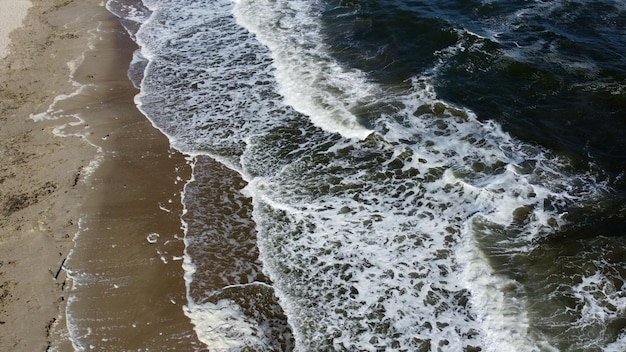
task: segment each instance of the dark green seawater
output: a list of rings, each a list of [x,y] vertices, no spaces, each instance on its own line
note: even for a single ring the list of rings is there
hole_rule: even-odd
[[[617,1],[328,1],[328,11],[323,13],[324,37],[336,59],[371,74],[381,84],[393,86],[416,75],[430,74],[439,98],[472,109],[481,120],[496,120],[508,132],[521,139],[540,144],[570,158],[578,167],[586,168],[590,162],[597,164],[606,174],[607,179],[623,196],[624,186],[623,173],[626,169],[626,6]]]
[[[523,141],[542,146],[568,160],[572,172],[591,173],[597,182],[606,184],[608,191],[601,200],[567,206],[566,226],[546,237],[532,251],[512,254],[510,249],[500,247],[495,239],[486,239],[485,251],[495,272],[510,278],[522,285],[529,298],[527,305],[532,323],[538,334],[548,337],[557,350],[603,351],[601,341],[611,342],[624,331],[626,324],[624,301],[626,294],[626,149],[626,4],[617,1],[331,1],[323,15],[324,37],[337,60],[367,72],[381,85],[394,87],[416,75],[430,75],[438,97],[455,105],[469,108],[482,120],[495,120],[507,132]],[[582,294],[587,304],[599,304],[581,310],[580,298]],[[575,294],[566,289],[573,286],[580,288]],[[626,345],[618,344],[615,350],[626,350]],[[594,314],[609,318],[594,320]]]

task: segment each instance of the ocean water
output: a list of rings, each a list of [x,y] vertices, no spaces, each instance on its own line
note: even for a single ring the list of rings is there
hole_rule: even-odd
[[[128,75],[141,91],[135,101],[142,112],[169,137],[173,147],[189,155],[194,167],[184,195],[186,314],[194,323],[198,337],[214,351],[620,351],[626,350],[626,7],[622,1],[525,0],[441,1],[364,0],[358,1],[282,0],[109,0],[106,8],[119,17],[139,46]]]

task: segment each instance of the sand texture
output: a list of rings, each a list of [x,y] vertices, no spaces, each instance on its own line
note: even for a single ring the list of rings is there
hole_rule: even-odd
[[[131,350],[192,350],[205,348],[197,340],[191,324],[183,313],[185,296],[181,258],[184,247],[182,239],[180,193],[191,170],[184,157],[170,148],[168,140],[137,111],[132,98],[137,93],[125,76],[134,46],[118,23],[97,0],[41,0],[34,2],[22,27],[12,33],[10,54],[0,62],[0,351],[71,351],[90,347],[102,351]],[[151,233],[160,234],[156,243],[146,240]],[[68,300],[71,329],[67,329],[66,310]]]
[[[8,54],[9,35],[12,31],[20,26],[31,4],[30,0],[0,0],[0,59],[4,57]]]

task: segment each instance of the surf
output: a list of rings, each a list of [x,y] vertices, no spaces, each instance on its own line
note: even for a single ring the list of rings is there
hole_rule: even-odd
[[[128,16],[140,20],[136,37],[141,49],[136,61],[141,63],[141,94],[135,99],[142,112],[169,137],[173,147],[194,157],[194,178],[185,190],[187,252],[184,261],[189,302],[186,311],[202,340],[237,350],[245,347],[305,350],[445,349],[542,350],[562,343],[532,326],[538,312],[525,308],[537,299],[508,262],[532,266],[521,260],[561,233],[571,210],[602,198],[609,190],[591,173],[580,173],[570,166],[568,160],[545,148],[515,139],[494,120],[481,119],[470,109],[439,98],[435,83],[448,59],[462,52],[481,49],[454,27],[447,36],[459,39],[441,50],[432,65],[400,82],[384,83],[372,75],[335,58],[324,38],[321,1],[148,1],[144,2],[150,16]],[[243,244],[250,256],[239,252],[228,259],[211,257],[221,241]],[[206,274],[214,267],[224,267],[216,276]],[[262,300],[240,298],[253,293]],[[219,212],[212,203],[223,202]]]

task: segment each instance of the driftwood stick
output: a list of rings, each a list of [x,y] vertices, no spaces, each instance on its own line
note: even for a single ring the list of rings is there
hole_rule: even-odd
[[[54,278],[56,280],[60,274],[60,273],[63,269],[64,263],[65,263],[67,258],[64,258],[55,275]]]

